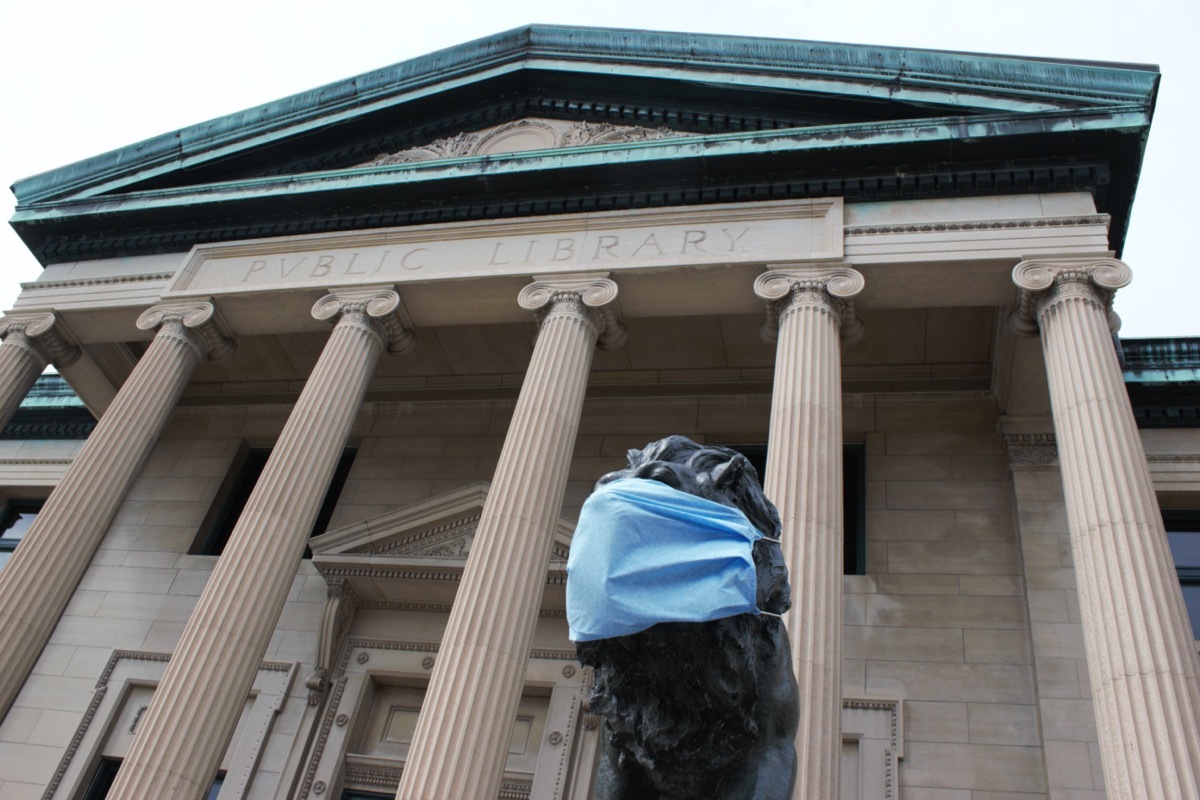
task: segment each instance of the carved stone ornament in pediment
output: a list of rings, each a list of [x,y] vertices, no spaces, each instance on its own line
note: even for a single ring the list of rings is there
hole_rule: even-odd
[[[603,122],[573,122],[549,119],[527,118],[473,132],[463,132],[416,147],[389,154],[381,154],[362,166],[382,166],[463,157],[623,143],[678,137],[687,135],[664,127],[652,128]]]

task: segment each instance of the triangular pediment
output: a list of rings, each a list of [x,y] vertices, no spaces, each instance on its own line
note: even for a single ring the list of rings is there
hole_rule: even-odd
[[[1043,168],[1054,191],[1108,184],[1130,202],[1158,84],[1158,72],[1149,67],[743,37],[531,25],[464,44],[167,134],[17,182],[14,227],[43,261],[169,251],[189,243],[477,218],[481,215],[554,214],[625,206],[647,191],[657,203],[712,202],[767,190],[762,181],[818,180],[818,184],[771,187],[772,196],[794,197],[892,191],[927,197],[977,189],[973,178],[948,177],[959,162],[977,171],[1002,159],[1070,158],[1064,147],[1112,161],[1093,176],[1075,162],[1065,178]],[[879,183],[894,168],[904,168],[907,183]],[[929,167],[928,187],[913,169]]]
[[[485,482],[478,482],[427,500],[337,529],[313,538],[310,543],[315,562],[319,565],[341,557],[350,556],[371,558],[376,564],[410,562],[426,559],[466,562],[490,485]],[[559,520],[550,561],[565,563],[574,526],[569,520]]]

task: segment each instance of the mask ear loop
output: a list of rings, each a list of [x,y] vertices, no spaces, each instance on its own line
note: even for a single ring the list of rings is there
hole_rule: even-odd
[[[784,619],[782,615],[771,612],[764,611],[760,609],[758,611],[760,615],[770,616],[780,620]],[[764,541],[773,543],[781,546],[782,543],[780,539],[774,539],[766,536],[762,536],[759,541]]]

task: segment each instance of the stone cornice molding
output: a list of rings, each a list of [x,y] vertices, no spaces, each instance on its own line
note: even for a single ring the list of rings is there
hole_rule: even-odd
[[[73,337],[64,331],[64,326],[53,311],[25,312],[7,312],[0,320],[0,338],[10,345],[26,349],[44,363],[52,363],[59,369],[69,367],[77,361],[81,354],[80,348],[72,341]]]
[[[970,231],[1004,230],[1026,228],[1064,227],[1102,225],[1108,227],[1112,221],[1109,214],[1007,219],[999,220],[974,220],[876,225],[844,226],[843,231],[844,236],[861,236]]]
[[[610,273],[583,273],[572,275],[534,275],[534,281],[523,288],[518,296],[518,303],[522,308],[535,313],[540,326],[548,317],[557,314],[569,314],[583,319],[596,330],[598,347],[606,350],[617,349],[625,344],[627,331],[621,320],[617,299],[618,285],[608,277]]]
[[[140,330],[160,329],[158,335],[174,336],[194,349],[200,357],[207,357],[211,360],[218,361],[230,355],[236,348],[236,341],[229,328],[222,320],[214,304],[209,299],[196,301],[163,303],[149,308],[140,315],[136,323]]]
[[[1022,261],[1013,269],[1012,279],[1020,290],[1018,305],[1009,316],[1009,323],[1013,330],[1024,336],[1035,336],[1039,333],[1041,320],[1046,311],[1068,298],[1082,298],[1099,306],[1107,313],[1110,329],[1115,332],[1120,327],[1120,319],[1111,309],[1115,291],[1128,285],[1132,279],[1132,270],[1123,262],[1107,256],[1089,258],[1033,259]]]
[[[1014,433],[1004,435],[1004,443],[1010,467],[1015,468],[1049,467],[1058,465],[1058,452],[1055,435],[1047,433]]]
[[[861,339],[865,332],[861,322],[855,313],[853,298],[863,290],[866,281],[860,272],[845,264],[836,263],[804,266],[774,266],[759,275],[754,282],[754,293],[766,302],[767,318],[760,330],[760,335],[764,342],[771,344],[777,340],[780,319],[791,309],[801,305],[816,305],[826,310],[838,320],[843,342],[853,342]]]
[[[334,289],[317,301],[312,310],[313,317],[319,320],[333,320],[338,324],[357,324],[378,338],[390,354],[408,354],[415,348],[417,340],[407,313],[398,294],[392,285]]]

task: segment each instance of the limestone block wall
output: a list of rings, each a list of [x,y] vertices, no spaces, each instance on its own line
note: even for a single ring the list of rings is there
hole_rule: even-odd
[[[1047,797],[1037,691],[1023,573],[1007,461],[986,405],[926,399],[918,403],[879,402],[875,430],[867,433],[867,576],[846,579],[844,692],[899,696],[905,700],[905,753],[899,769],[900,796],[908,800],[1029,800]]]
[[[1051,798],[1081,798],[1095,800],[1105,797],[1103,773],[1088,671],[1061,476],[1055,465],[1029,468],[1015,467],[1013,476],[1022,560],[1024,565],[1040,717],[1042,722],[1046,764],[1046,776]]]
[[[895,786],[904,800],[1097,800],[1098,772],[1092,747],[1086,677],[1073,628],[1072,584],[1054,537],[1066,535],[1054,473],[1010,475],[991,400],[982,395],[849,396],[844,403],[846,438],[867,446],[867,576],[846,578],[844,691],[847,695],[904,699],[904,751]],[[0,797],[41,798],[67,750],[114,650],[170,652],[216,560],[186,553],[242,443],[269,447],[283,425],[289,407],[181,407],[146,464],[8,719],[0,727]],[[345,526],[492,476],[512,411],[511,400],[424,403],[370,402],[363,408],[351,439],[359,450],[329,527]],[[720,443],[763,443],[769,419],[769,396],[597,397],[586,401],[563,512],[572,519],[599,475],[624,465],[626,450],[672,432]],[[327,586],[309,562],[302,563],[265,659],[302,664],[273,724],[247,797],[281,797],[275,776],[294,772],[312,721],[304,680],[315,664]],[[414,619],[408,636],[435,635],[442,622]],[[539,646],[552,646],[548,633],[562,628],[556,623],[539,627]]]

